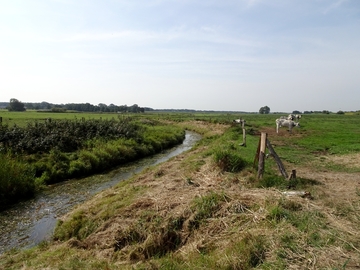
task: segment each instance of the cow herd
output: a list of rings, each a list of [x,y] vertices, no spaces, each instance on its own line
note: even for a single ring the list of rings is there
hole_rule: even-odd
[[[287,116],[281,116],[280,118],[276,119],[276,132],[279,133],[279,127],[288,127],[290,133],[292,132],[292,128],[296,127],[300,127],[300,125],[299,121],[301,117],[301,115],[295,114],[290,114],[286,117]],[[293,121],[296,120],[297,120],[297,122]]]
[[[275,121],[276,123],[276,132],[279,133],[279,127],[288,127],[289,132],[291,133],[293,128],[296,127],[300,127],[300,125],[299,120],[301,119],[301,115],[299,114],[290,114],[287,116],[282,116]],[[233,123],[240,124],[245,124],[245,120],[241,119],[237,119],[233,120]]]

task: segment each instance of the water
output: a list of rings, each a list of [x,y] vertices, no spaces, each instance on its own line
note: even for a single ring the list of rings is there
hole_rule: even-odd
[[[102,174],[80,179],[74,179],[50,186],[31,200],[19,203],[11,208],[0,213],[0,254],[12,248],[25,248],[33,246],[43,241],[50,240],[52,235],[58,218],[67,213],[77,205],[89,199],[99,192],[113,186],[122,180],[127,179],[148,167],[164,162],[173,157],[183,152],[188,150],[200,139],[200,135],[187,131],[183,143],[178,146],[153,156],[121,167],[106,174]]]

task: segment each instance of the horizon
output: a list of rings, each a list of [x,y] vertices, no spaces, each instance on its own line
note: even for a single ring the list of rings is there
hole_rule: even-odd
[[[216,112],[239,113],[248,113],[252,114],[255,113],[259,113],[260,108],[256,111],[244,111],[240,110],[236,111],[232,110],[206,110],[186,108],[181,108],[177,109],[173,108],[156,108],[145,106],[141,106],[136,103],[131,105],[123,104],[112,104],[114,103],[107,104],[101,103],[95,104],[87,102],[81,103],[76,103],[72,102],[66,103],[51,103],[46,101],[36,102],[23,102],[19,100],[18,101],[24,104],[27,111],[26,104],[40,104],[45,103],[51,105],[57,106],[73,104],[77,105],[82,104],[89,104],[93,106],[97,107],[102,104],[109,106],[113,105],[118,107],[123,106],[131,107],[135,105],[141,108],[150,109],[156,111],[185,111],[208,112]],[[300,113],[301,114],[322,113],[327,112],[331,113],[348,112],[359,112],[360,110],[345,111],[339,110],[340,111],[318,110],[308,110],[302,111],[298,110],[288,111],[271,111],[271,107],[269,114],[290,114],[294,113],[296,114]],[[11,102],[0,101],[0,109],[6,109],[6,107],[1,107],[1,104],[8,104]],[[51,109],[28,109],[31,110],[47,110],[51,111]],[[83,111],[86,112],[88,111]]]

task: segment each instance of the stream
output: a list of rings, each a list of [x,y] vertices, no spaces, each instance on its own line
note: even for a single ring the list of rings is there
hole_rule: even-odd
[[[185,139],[182,144],[170,149],[166,150],[159,154],[134,162],[124,165],[105,174],[100,174],[80,179],[74,179],[49,186],[34,198],[30,200],[18,203],[9,209],[0,212],[0,254],[13,248],[28,248],[36,245],[43,241],[50,240],[56,225],[57,219],[70,211],[77,205],[89,199],[99,192],[115,185],[121,181],[127,179],[148,167],[164,162],[177,155],[192,148],[197,141],[201,139],[200,135],[194,132],[186,131]]]

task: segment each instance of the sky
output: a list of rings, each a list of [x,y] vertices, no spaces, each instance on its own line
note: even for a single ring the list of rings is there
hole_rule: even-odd
[[[23,102],[76,103],[131,105],[156,109],[181,109],[258,112],[261,107],[268,106],[272,112],[313,111],[360,111],[360,0],[95,0],[0,0],[0,101],[5,102],[15,98]]]

